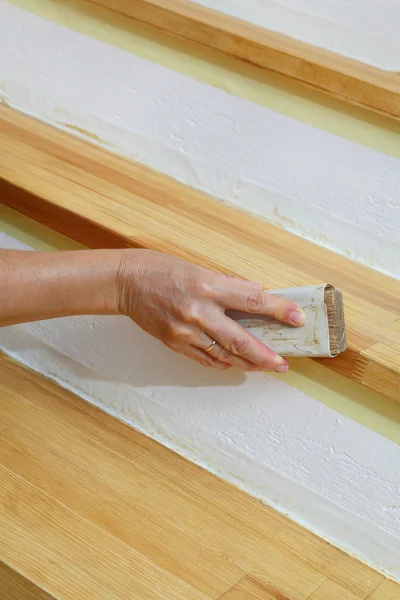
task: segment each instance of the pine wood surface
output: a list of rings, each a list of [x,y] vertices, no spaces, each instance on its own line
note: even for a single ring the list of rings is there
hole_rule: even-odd
[[[226,205],[202,193],[187,187],[162,174],[112,154],[94,145],[2,106],[0,110],[0,196],[3,203],[91,247],[145,247],[167,252],[216,270],[263,282],[267,289],[300,286],[329,282],[344,292],[348,350],[335,359],[319,359],[322,365],[400,402],[400,282]]]
[[[318,90],[329,94],[344,101],[370,109],[396,119],[400,119],[400,78],[398,73],[386,71],[294,39],[284,35],[205,7],[188,0],[89,0],[94,4],[111,9],[138,21],[154,26],[171,34],[182,37],[224,52],[261,67],[287,76]]]
[[[248,495],[127,426],[35,372],[28,370],[0,353],[0,598],[8,600],[217,600],[399,600],[399,586]]]

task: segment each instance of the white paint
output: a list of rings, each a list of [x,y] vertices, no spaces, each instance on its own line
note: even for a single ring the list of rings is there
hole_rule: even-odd
[[[400,161],[226,93],[123,51],[54,24],[6,3],[0,4],[0,87],[11,105],[56,125],[71,124],[95,134],[116,152],[133,158],[188,184],[280,225],[295,233],[345,254],[360,262],[400,277]]]
[[[400,446],[343,416],[264,373],[247,375],[237,371],[227,372],[210,371],[168,350],[125,318],[111,317],[83,317],[28,324],[0,329],[0,347],[31,367],[57,380],[107,411],[229,480],[328,539],[359,556],[372,565],[400,579]],[[0,234],[0,248],[28,249],[24,245],[4,234]]]
[[[400,3],[396,0],[192,0],[196,3],[308,43],[390,71],[400,71],[400,38],[399,34],[400,14]]]

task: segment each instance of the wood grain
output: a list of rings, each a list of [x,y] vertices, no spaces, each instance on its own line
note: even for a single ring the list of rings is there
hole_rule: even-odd
[[[241,491],[137,432],[124,425],[43,377],[0,354],[0,557],[10,568],[6,578],[15,580],[14,573],[23,573],[25,580],[58,600],[126,600],[133,597],[142,600],[218,600],[336,600],[336,596],[321,596],[320,589],[332,593],[342,589],[340,600],[364,600],[374,591],[373,600],[393,600],[400,587],[384,581],[384,577]],[[47,600],[46,596],[33,596],[31,600]],[[129,450],[128,437],[135,450]]]
[[[22,575],[2,562],[0,562],[0,591],[2,600],[55,600],[53,596],[50,595],[27,579]]]
[[[361,595],[357,595],[351,591],[336,583],[330,580],[328,580],[319,588],[312,594],[308,600],[357,600],[361,597],[363,598],[367,598],[367,594],[361,593]]]
[[[286,596],[285,596],[279,591],[263,584],[253,577],[247,576],[241,580],[241,581],[222,596],[220,600],[288,600]]]
[[[375,344],[361,352],[361,356],[369,361],[368,368],[362,374],[361,384],[371,388],[371,384],[375,386],[380,384],[385,385],[386,389],[391,385],[393,389],[388,393],[393,397],[400,396],[400,380],[398,372],[398,367],[400,363],[400,343],[397,337],[396,339],[388,342]],[[387,373],[389,369],[392,373],[392,377],[387,378]]]
[[[400,591],[399,586],[400,585],[392,581],[386,580],[381,583],[371,595],[367,600],[399,600],[400,596]]]
[[[331,593],[335,593],[337,589],[334,584],[338,585],[339,589],[344,588],[347,594],[352,598],[351,594],[358,597],[364,598],[368,598],[370,593],[380,584],[380,575],[370,567],[359,562],[356,568],[352,565],[347,556],[342,555],[340,559],[330,564],[327,568],[327,576],[332,585],[326,584]]]
[[[9,206],[91,247],[144,247],[166,252],[216,270],[263,282],[267,289],[309,285],[327,281],[343,291],[347,326],[348,350],[336,359],[322,359],[320,363],[392,399],[400,401],[400,361],[399,357],[400,331],[395,325],[400,319],[400,282],[230,207],[147,168],[121,158],[71,135],[52,128],[6,107],[0,107],[0,190],[2,201]]]
[[[110,9],[173,34],[219,50],[266,69],[283,74],[320,91],[325,92],[342,100],[376,111],[393,118],[400,119],[400,77],[398,73],[386,71],[299,41],[284,35],[207,8],[188,0],[89,0],[93,3]]]

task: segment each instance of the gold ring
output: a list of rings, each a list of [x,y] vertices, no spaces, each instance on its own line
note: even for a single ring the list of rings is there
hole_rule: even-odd
[[[214,347],[216,345],[216,341],[214,340],[213,340],[209,347],[205,349],[204,350],[204,351],[209,353]]]

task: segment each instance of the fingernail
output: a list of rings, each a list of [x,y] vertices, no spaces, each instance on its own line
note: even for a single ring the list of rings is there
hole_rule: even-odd
[[[288,372],[289,368],[289,366],[287,365],[281,365],[275,369],[275,372],[282,374]]]
[[[299,326],[304,325],[305,321],[305,314],[303,310],[299,309],[296,311],[291,312],[289,318],[292,324],[296,326]]]

